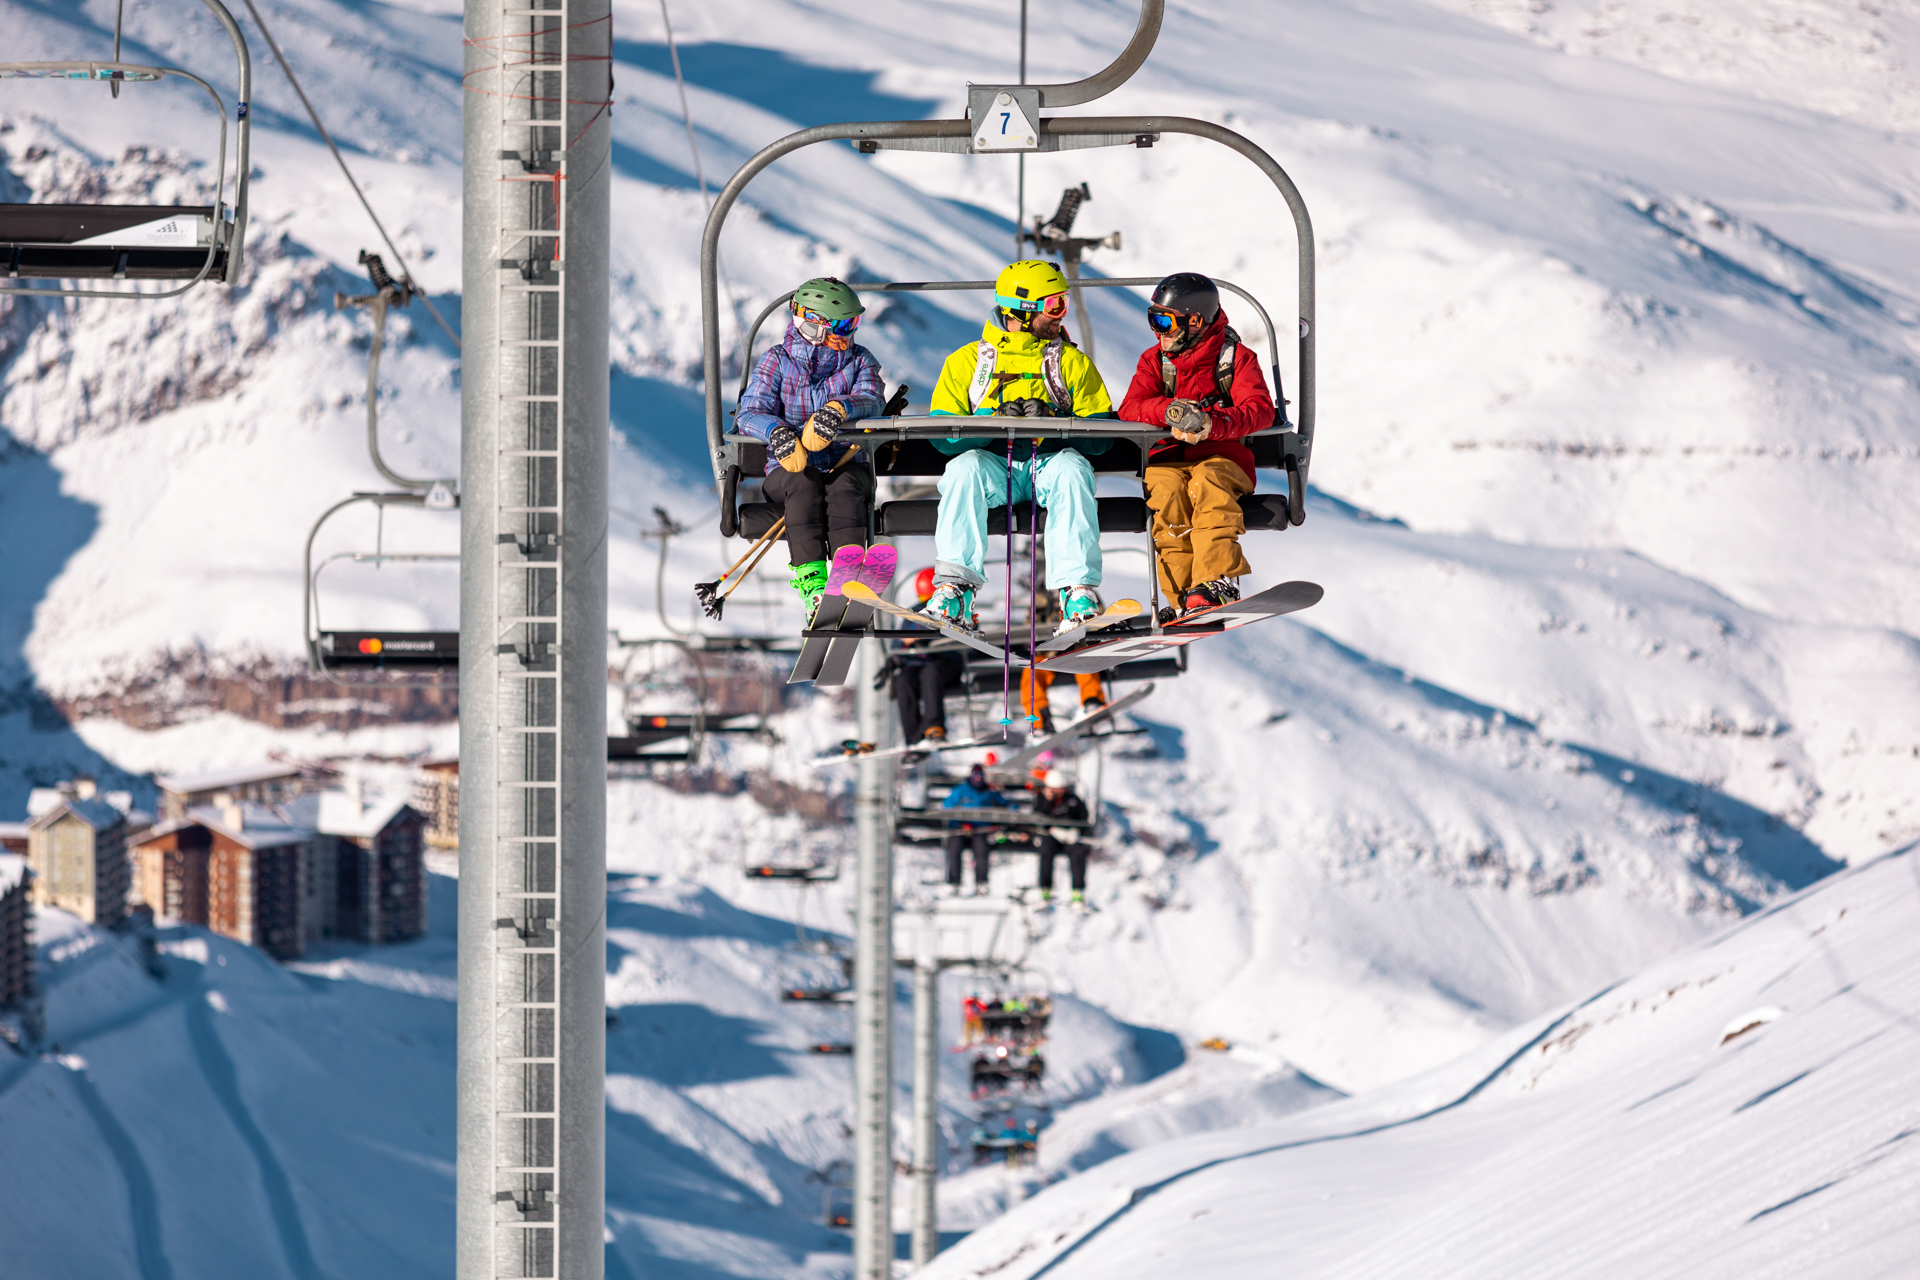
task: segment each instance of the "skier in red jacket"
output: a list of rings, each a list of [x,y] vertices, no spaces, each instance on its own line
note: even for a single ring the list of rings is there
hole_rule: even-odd
[[[1238,500],[1254,490],[1254,459],[1241,437],[1273,425],[1276,411],[1256,354],[1230,328],[1212,279],[1187,271],[1166,277],[1155,289],[1147,318],[1159,342],[1142,354],[1118,415],[1123,420],[1167,426],[1172,438],[1151,445],[1145,479],[1162,589],[1175,612],[1201,609],[1239,599],[1237,579],[1252,571],[1237,542],[1246,527]]]

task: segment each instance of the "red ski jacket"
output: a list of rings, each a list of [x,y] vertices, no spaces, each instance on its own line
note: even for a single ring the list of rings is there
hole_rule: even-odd
[[[1170,437],[1154,442],[1149,451],[1149,462],[1193,462],[1211,456],[1223,456],[1239,465],[1251,481],[1255,477],[1252,452],[1239,438],[1273,425],[1275,409],[1255,349],[1242,340],[1234,356],[1231,406],[1211,410],[1213,433],[1199,444],[1186,445]],[[1217,393],[1216,368],[1228,323],[1224,309],[1193,345],[1173,356],[1177,397],[1198,401]],[[1117,416],[1123,420],[1161,425],[1174,396],[1167,395],[1162,378],[1161,354],[1157,344],[1142,354]]]

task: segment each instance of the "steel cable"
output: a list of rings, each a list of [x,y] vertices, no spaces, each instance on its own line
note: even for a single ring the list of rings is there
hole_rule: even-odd
[[[247,8],[317,131],[325,143],[353,191],[400,268],[402,278],[410,289],[418,296],[434,319],[458,347],[461,341],[460,335],[435,307],[430,297],[414,280],[403,256],[388,233],[350,170],[343,156],[291,68],[290,63],[259,12],[254,0],[245,0]]]

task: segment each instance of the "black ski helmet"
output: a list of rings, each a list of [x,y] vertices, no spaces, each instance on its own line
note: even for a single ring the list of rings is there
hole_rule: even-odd
[[[1194,272],[1178,272],[1165,277],[1155,288],[1151,301],[1154,306],[1202,316],[1206,324],[1211,324],[1217,317],[1220,311],[1219,291],[1213,281],[1207,276]]]

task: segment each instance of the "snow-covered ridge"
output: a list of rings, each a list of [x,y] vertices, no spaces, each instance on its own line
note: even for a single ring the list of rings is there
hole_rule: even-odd
[[[1169,1143],[1115,1160],[1022,1206],[940,1257],[928,1276],[1070,1280],[1172,1264],[1218,1276],[1460,1277],[1665,1275],[1890,1277],[1906,1273],[1920,1245],[1920,1228],[1907,1210],[1920,1169],[1906,1081],[1916,1026],[1910,1014],[1920,976],[1920,883],[1911,849],[1839,875],[1667,961],[1515,1030],[1456,1062],[1392,1088],[1250,1129]]]

